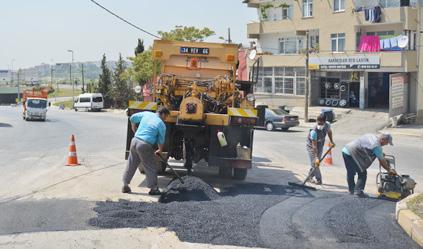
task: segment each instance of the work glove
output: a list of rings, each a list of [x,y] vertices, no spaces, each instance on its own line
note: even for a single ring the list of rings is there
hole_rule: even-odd
[[[319,167],[320,165],[320,160],[316,158],[315,161],[315,167]]]
[[[329,144],[330,147],[335,148],[336,146],[336,144],[332,142]]]
[[[396,170],[391,168],[388,172],[389,174],[389,175],[393,176],[397,175],[397,174]]]

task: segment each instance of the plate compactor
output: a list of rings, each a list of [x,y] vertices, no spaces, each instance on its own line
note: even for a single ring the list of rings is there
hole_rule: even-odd
[[[399,200],[404,198],[414,193],[414,190],[416,183],[409,175],[392,175],[387,172],[386,171],[382,172],[382,168],[383,167],[379,166],[379,173],[377,174],[376,181],[378,189],[378,194],[379,198],[384,198],[392,200]],[[394,156],[390,155],[385,155],[386,159],[392,168],[396,170],[396,161]]]

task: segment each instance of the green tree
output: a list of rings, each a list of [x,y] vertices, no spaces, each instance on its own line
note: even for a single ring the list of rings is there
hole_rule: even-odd
[[[104,99],[104,104],[105,108],[109,108],[112,104],[113,99],[111,95],[112,93],[111,91],[112,89],[111,72],[107,65],[106,55],[104,53],[101,63],[101,73],[99,76],[99,82],[96,91],[102,94]]]
[[[154,60],[153,59],[152,54],[152,50],[151,49],[139,54],[135,57],[131,57],[128,59],[132,61],[132,65],[127,71],[127,79],[131,79],[133,81],[138,83],[138,85],[142,86],[152,79],[153,75]],[[156,67],[157,72],[159,71],[159,67],[157,64]]]
[[[209,37],[216,34],[215,33],[214,31],[206,27],[201,29],[191,26],[190,27],[184,26],[174,26],[176,27],[172,30],[167,32],[161,31],[158,32],[158,33],[164,41],[165,40],[185,41],[194,42],[200,42]]]
[[[114,107],[119,108],[126,108],[128,104],[128,102],[133,96],[133,91],[128,84],[128,80],[125,76],[126,67],[125,62],[120,53],[113,75],[113,85],[112,92],[114,103]]]
[[[137,56],[139,54],[143,53],[145,51],[144,42],[143,40],[139,39],[138,40],[138,44],[136,48],[135,49],[135,56]]]

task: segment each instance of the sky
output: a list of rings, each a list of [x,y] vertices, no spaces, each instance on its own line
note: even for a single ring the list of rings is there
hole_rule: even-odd
[[[23,68],[44,63],[48,64],[70,62],[71,56],[67,49],[74,50],[75,61],[99,61],[105,52],[108,60],[116,60],[120,52],[125,57],[132,56],[138,38],[144,39],[147,46],[152,44],[153,38],[131,27],[98,7],[88,0],[0,0],[0,69]],[[248,22],[257,19],[257,13],[255,9],[249,8],[239,0],[156,0],[152,1],[142,0],[96,0],[96,1],[142,28],[154,33],[160,30],[167,31],[178,25],[202,27],[209,27],[217,34],[206,41],[218,41],[220,36],[227,37],[227,29],[231,28],[232,38],[235,43],[248,43],[246,31]]]

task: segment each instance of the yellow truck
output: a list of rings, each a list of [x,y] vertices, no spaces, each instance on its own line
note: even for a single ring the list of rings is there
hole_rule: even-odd
[[[252,167],[252,156],[254,128],[257,122],[257,112],[254,108],[253,81],[237,81],[238,45],[232,44],[155,40],[153,47],[154,64],[161,68],[159,72],[155,72],[153,102],[129,101],[128,116],[141,111],[156,111],[158,106],[164,105],[171,110],[171,115],[166,121],[167,130],[165,151],[167,158],[172,158],[184,161],[184,166],[190,173],[194,164],[204,159],[209,166],[219,167],[219,174],[226,178],[232,177],[242,181],[247,175],[247,170]],[[130,142],[133,136],[128,118],[127,147],[126,156],[127,158]],[[166,169],[165,163],[162,163],[161,171]]]

